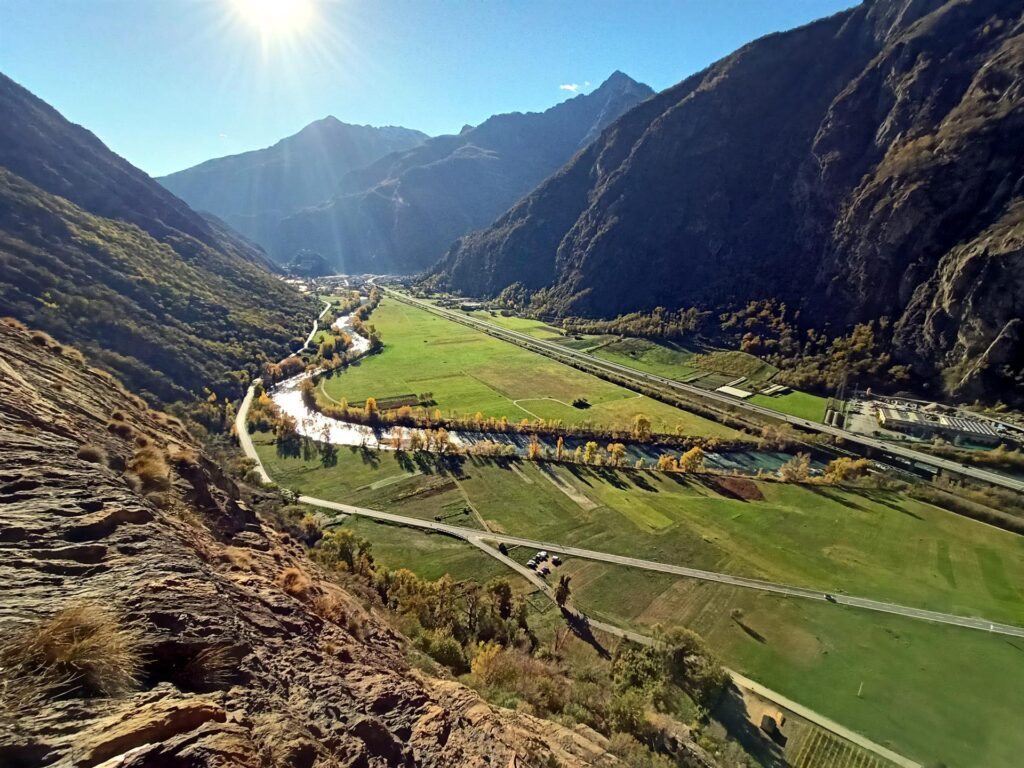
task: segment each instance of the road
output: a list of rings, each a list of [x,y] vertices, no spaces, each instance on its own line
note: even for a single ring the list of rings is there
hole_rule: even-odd
[[[486,541],[497,541],[570,554],[613,562],[635,560],[577,548],[568,548],[517,537],[513,537],[368,509],[307,496],[300,496],[298,501],[345,514],[359,515],[387,522],[429,530],[457,537],[466,541],[519,574],[550,599],[554,600],[553,590],[539,574],[490,546]],[[904,768],[920,768],[917,764],[815,712],[731,670],[727,670],[735,684],[753,691],[811,722]],[[235,425],[240,445],[245,455],[254,460],[256,470],[264,483],[272,482],[255,449],[246,425],[247,414],[253,398],[257,381],[248,390],[237,413]],[[593,628],[610,635],[624,638],[649,646],[655,641],[649,636],[596,620],[586,618],[587,623]],[[674,569],[666,572],[674,572],[675,567],[636,559],[637,563]],[[732,578],[725,575],[685,569],[695,573]]]
[[[442,533],[462,539],[477,547],[489,541],[536,550],[545,550],[579,558],[653,571],[700,580],[823,602],[828,602],[868,610],[1010,636],[1024,637],[1024,628],[990,621],[986,619],[948,614],[836,593],[829,602],[823,591],[810,589],[614,554],[522,537],[453,525],[364,508],[307,496],[299,496],[299,502],[339,512]],[[515,564],[515,569],[539,586],[545,583],[535,575],[529,576],[525,567]]]
[[[244,454],[256,461],[256,469],[263,483],[273,482],[258,457],[247,428],[247,415],[254,396],[255,385],[260,383],[261,379],[256,379],[246,392],[235,419],[235,431]],[[324,308],[313,321],[311,330],[305,341],[292,355],[298,355],[310,345],[319,328],[319,322],[330,309],[330,302],[324,301]]]
[[[563,362],[567,360],[575,361],[639,384],[653,384],[688,395],[777,420],[781,420],[800,428],[830,435],[852,443],[877,450],[934,468],[1019,492],[1024,492],[1024,480],[983,469],[963,465],[957,462],[929,455],[898,444],[784,413],[723,394],[602,359],[588,353],[573,349],[495,325],[463,313],[441,308],[390,289],[383,289],[394,298],[490,335]]]

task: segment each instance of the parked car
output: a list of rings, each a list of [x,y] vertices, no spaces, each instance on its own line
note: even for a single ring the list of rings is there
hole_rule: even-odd
[[[556,566],[562,565],[561,564],[561,558],[556,555],[551,558],[551,563]]]

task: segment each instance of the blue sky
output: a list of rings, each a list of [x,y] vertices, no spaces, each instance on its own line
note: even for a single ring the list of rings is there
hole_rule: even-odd
[[[265,146],[330,113],[347,122],[407,126],[433,135],[454,132],[498,112],[543,110],[574,94],[559,87],[576,84],[580,93],[591,89],[617,68],[660,91],[756,37],[802,24],[853,5],[855,0],[587,0],[518,0],[500,3],[495,0],[284,0],[312,4],[312,16],[300,29],[269,31],[238,10],[240,4],[276,0],[0,0],[0,70],[100,137],[111,148],[154,176],[166,173],[215,157]]]

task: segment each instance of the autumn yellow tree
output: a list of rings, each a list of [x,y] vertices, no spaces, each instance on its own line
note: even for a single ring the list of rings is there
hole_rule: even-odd
[[[807,480],[810,474],[810,455],[807,453],[799,453],[779,468],[778,473],[779,477],[785,482],[796,483],[803,482]]]
[[[585,445],[583,456],[583,462],[587,464],[594,463],[600,446],[595,441],[588,441]]]
[[[378,407],[376,399],[373,397],[367,397],[364,406],[364,412],[367,417],[372,417],[378,414]]]
[[[527,460],[535,461],[541,458],[542,452],[541,446],[538,437],[535,433],[530,439],[527,450]]]
[[[640,439],[646,439],[651,435],[652,427],[651,421],[645,414],[637,414],[634,418],[633,422],[632,433],[635,438]]]
[[[826,482],[835,484],[862,477],[867,473],[870,463],[869,459],[854,459],[850,457],[840,457],[829,462],[824,473]]]
[[[678,463],[675,458],[668,454],[663,454],[659,456],[657,464],[657,469],[664,471],[678,471]]]
[[[564,439],[560,434],[556,441],[556,458],[559,462],[563,459],[564,443]]]
[[[609,463],[613,466],[620,466],[621,463],[626,451],[625,445],[621,443],[612,443],[607,446],[607,450],[609,457]]]
[[[703,471],[705,455],[703,450],[699,446],[695,446],[682,454],[678,462],[678,467],[680,471],[691,473],[699,472]]]

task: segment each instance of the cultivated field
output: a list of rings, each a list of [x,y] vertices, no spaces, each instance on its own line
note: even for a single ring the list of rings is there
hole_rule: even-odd
[[[386,346],[382,353],[367,358],[322,383],[323,394],[334,400],[362,401],[371,396],[379,399],[401,395],[430,393],[443,413],[471,416],[480,411],[485,417],[507,417],[511,422],[540,418],[578,425],[591,424],[602,427],[627,429],[636,415],[642,413],[650,418],[656,431],[727,437],[736,437],[734,430],[627,390],[580,371],[414,307],[385,299],[371,317]],[[591,408],[576,408],[571,404],[577,397],[589,401]]]
[[[658,625],[687,625],[702,635],[732,668],[875,741],[923,763],[963,768],[1010,768],[1017,765],[1024,746],[1024,732],[1006,715],[1024,685],[1024,645],[1016,639],[880,614],[868,614],[849,608],[800,600],[607,565],[570,559],[563,568],[573,574],[574,597],[593,617],[642,630]],[[812,761],[797,741],[786,755],[793,765],[830,765],[817,754]]]
[[[341,449],[337,466],[325,469],[314,459],[278,458],[264,436],[258,449],[273,477],[310,495],[477,527],[482,518],[491,529],[594,549],[840,591],[934,609],[1024,624],[1024,539],[897,495],[873,491],[865,493],[745,481],[724,488],[662,474],[554,468],[523,462],[504,468],[488,461],[463,459],[461,469],[399,460],[394,454]],[[1010,766],[1024,744],[1005,719],[1005,708],[1024,684],[1024,645],[1015,639],[791,598],[570,558],[566,564],[578,601],[594,617],[639,628],[684,623],[703,633],[731,667],[895,750],[920,759],[942,759],[953,765]],[[501,571],[471,548],[446,538],[354,521],[375,543],[375,552],[391,567],[407,566],[426,576],[470,577],[479,566],[484,579]],[[808,765],[806,753],[786,752],[791,763]]]
[[[377,454],[341,449],[337,466],[323,469],[316,459],[278,458],[270,446],[257,446],[271,475],[285,486],[316,496],[432,520],[437,515],[448,523],[514,534],[601,551],[900,603],[906,605],[1024,625],[1024,538],[888,492],[847,490],[735,479],[692,478],[649,471],[639,472],[518,462],[506,469],[488,460],[465,458],[454,468],[415,462],[388,452]]]

